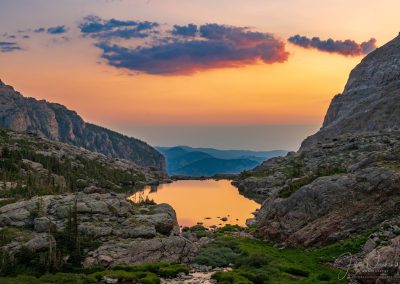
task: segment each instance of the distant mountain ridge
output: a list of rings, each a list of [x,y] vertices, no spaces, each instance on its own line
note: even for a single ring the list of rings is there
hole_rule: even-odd
[[[19,132],[35,133],[49,139],[66,143],[85,148],[91,151],[98,152],[110,157],[130,160],[141,166],[154,168],[163,171],[165,170],[165,160],[163,156],[151,146],[141,140],[135,139],[93,124],[87,123],[74,111],[68,109],[63,105],[55,103],[50,103],[44,100],[37,100],[33,98],[28,98],[23,96],[12,87],[4,84],[0,79],[0,127],[6,128]]]
[[[266,151],[234,150],[223,150],[211,148],[197,148],[186,146],[177,146],[173,147],[155,147],[166,157],[167,163],[167,171],[169,175],[179,175],[199,177],[200,176],[212,176],[216,174],[236,174],[249,169],[253,168],[258,165],[263,161],[273,157],[286,155],[287,151],[282,150]]]

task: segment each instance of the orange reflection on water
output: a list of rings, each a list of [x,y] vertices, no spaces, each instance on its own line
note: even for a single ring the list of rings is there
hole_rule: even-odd
[[[135,194],[130,198],[133,200],[138,200],[138,194],[142,194],[145,199],[146,195],[157,203],[169,203],[176,211],[179,224],[183,226],[192,226],[200,222],[207,226],[215,225],[220,226],[226,224],[236,224],[244,226],[246,219],[253,217],[252,213],[261,206],[255,202],[240,195],[238,189],[231,185],[230,180],[186,180],[174,182],[170,184],[164,184],[159,186],[156,191],[152,191],[150,187],[145,188],[144,192]],[[228,218],[225,222],[220,219],[224,217]]]

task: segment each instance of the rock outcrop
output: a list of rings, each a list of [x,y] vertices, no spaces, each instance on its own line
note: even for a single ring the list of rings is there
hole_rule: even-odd
[[[133,204],[126,200],[125,194],[91,194],[80,193],[73,194],[42,196],[0,207],[0,224],[1,230],[17,230],[19,236],[0,248],[10,253],[16,253],[23,247],[30,249],[32,253],[46,252],[51,247],[56,247],[56,235],[65,234],[71,220],[71,214],[76,214],[79,234],[79,238],[99,242],[99,246],[93,250],[85,252],[86,258],[83,263],[87,267],[98,265],[109,266],[120,264],[126,264],[165,261],[171,261],[188,262],[197,248],[193,243],[179,235],[179,228],[175,213],[172,207],[166,204],[153,205],[149,204]]]
[[[350,133],[354,134],[367,132],[400,130],[400,101],[398,97],[400,86],[400,34],[398,37],[366,56],[352,71],[348,81],[342,94],[336,95],[333,99],[326,114],[324,122],[320,131],[306,139],[302,144],[302,149],[336,136]]]
[[[75,112],[68,109],[62,105],[32,98],[26,98],[9,86],[0,81],[0,127],[7,128],[19,132],[26,132],[38,134],[49,139],[67,143],[93,151],[98,152],[110,157],[127,159],[132,161],[141,166],[149,167],[153,167],[161,171],[165,171],[165,161],[163,156],[153,148],[144,142],[95,125],[84,122],[82,118]]]
[[[254,170],[245,172],[234,182],[241,192],[259,200],[263,200],[263,204],[257,216],[256,223],[259,233],[267,239],[291,244],[308,246],[327,243],[354,236],[374,227],[386,220],[400,216],[400,102],[399,98],[400,86],[400,36],[371,53],[352,71],[344,92],[333,99],[321,130],[304,141],[300,150],[295,153],[290,153],[285,157],[268,160]]]

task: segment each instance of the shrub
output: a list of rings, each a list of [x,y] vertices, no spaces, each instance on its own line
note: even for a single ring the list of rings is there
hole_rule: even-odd
[[[144,277],[139,279],[139,282],[143,284],[159,284],[160,282],[160,278],[155,275],[150,275],[150,274]]]
[[[244,229],[244,228],[238,225],[236,225],[226,224],[225,226],[217,229],[216,230],[217,233],[236,232],[245,230]]]
[[[138,275],[134,272],[130,272],[122,270],[106,270],[104,271],[98,272],[91,274],[95,279],[100,280],[105,276],[118,279],[120,281],[128,281],[139,280],[139,279]]]
[[[268,282],[269,280],[269,270],[262,268],[262,269],[238,270],[238,273],[242,276],[246,278],[252,282],[256,284],[263,284]]]
[[[67,284],[83,284],[96,283],[96,279],[94,277],[87,275],[81,274],[61,273],[58,273],[54,274],[48,274],[41,277],[40,278],[40,283],[52,283],[56,284],[60,283]]]
[[[58,273],[56,274],[46,274],[38,278],[33,276],[25,275],[19,275],[15,277],[0,278],[0,283],[5,284],[61,284],[59,283],[68,284],[85,284],[96,283],[96,279],[94,277],[82,274]]]
[[[167,278],[171,278],[175,277],[180,273],[189,274],[189,270],[186,266],[179,264],[175,264],[170,266],[165,267],[161,267],[159,271],[159,275],[162,277]]]
[[[331,278],[328,274],[324,273],[320,274],[319,274],[317,278],[318,280],[323,281],[330,281],[331,279]]]
[[[270,260],[265,254],[257,253],[253,254],[243,253],[236,259],[235,266],[236,267],[238,268],[243,267],[249,267],[260,268],[268,264]]]
[[[206,245],[202,247],[199,251],[198,255],[195,257],[194,262],[198,264],[210,266],[215,267],[225,267],[234,262],[241,252],[240,245],[236,240],[228,237],[221,237]]]
[[[214,274],[213,274],[211,278],[215,280],[219,283],[228,284],[232,283],[237,284],[253,284],[253,282],[249,280],[245,277],[235,272],[218,272]]]
[[[0,278],[0,283],[5,284],[40,284],[40,282],[37,278],[33,276],[23,275],[19,275],[16,277],[10,277]]]
[[[179,273],[183,273],[188,274],[190,270],[184,265],[176,263],[165,263],[159,262],[161,263],[153,263],[138,265],[118,265],[113,267],[112,270],[119,270],[131,272],[147,273],[148,272],[167,278],[171,278],[176,277]]]
[[[308,277],[309,276],[309,272],[298,268],[291,267],[289,268],[284,269],[284,271],[292,275],[304,277]]]

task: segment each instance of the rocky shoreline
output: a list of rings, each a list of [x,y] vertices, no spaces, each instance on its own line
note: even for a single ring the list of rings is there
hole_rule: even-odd
[[[100,265],[107,267],[118,264],[128,264],[152,262],[188,262],[195,252],[197,248],[195,244],[179,235],[179,228],[173,208],[166,204],[153,205],[149,204],[133,204],[127,201],[125,195],[109,193],[103,194],[95,193],[91,194],[80,193],[63,195],[35,197],[29,200],[7,205],[0,208],[0,225],[3,230],[10,229],[25,231],[25,238],[13,241],[0,249],[14,254],[23,247],[28,247],[34,253],[48,250],[52,245],[56,243],[55,234],[64,232],[68,225],[70,210],[75,210],[78,225],[78,233],[80,238],[89,238],[100,242],[100,246],[94,250],[86,252],[86,258],[82,261],[85,267]]]
[[[362,61],[351,73],[343,93],[335,96],[331,103],[320,131],[304,140],[299,151],[290,153],[285,157],[270,159],[254,169],[240,174],[233,182],[244,195],[264,202],[256,218],[255,224],[259,236],[269,241],[280,243],[287,246],[317,247],[354,238],[366,234],[368,238],[354,261],[337,260],[346,264],[338,267],[350,270],[356,276],[351,279],[354,283],[379,283],[377,281],[390,281],[381,283],[399,283],[400,279],[392,277],[399,271],[398,266],[391,267],[390,260],[396,261],[395,253],[398,242],[400,207],[400,130],[400,107],[398,97],[400,86],[400,36],[366,56]],[[380,270],[371,263],[384,263]]]

